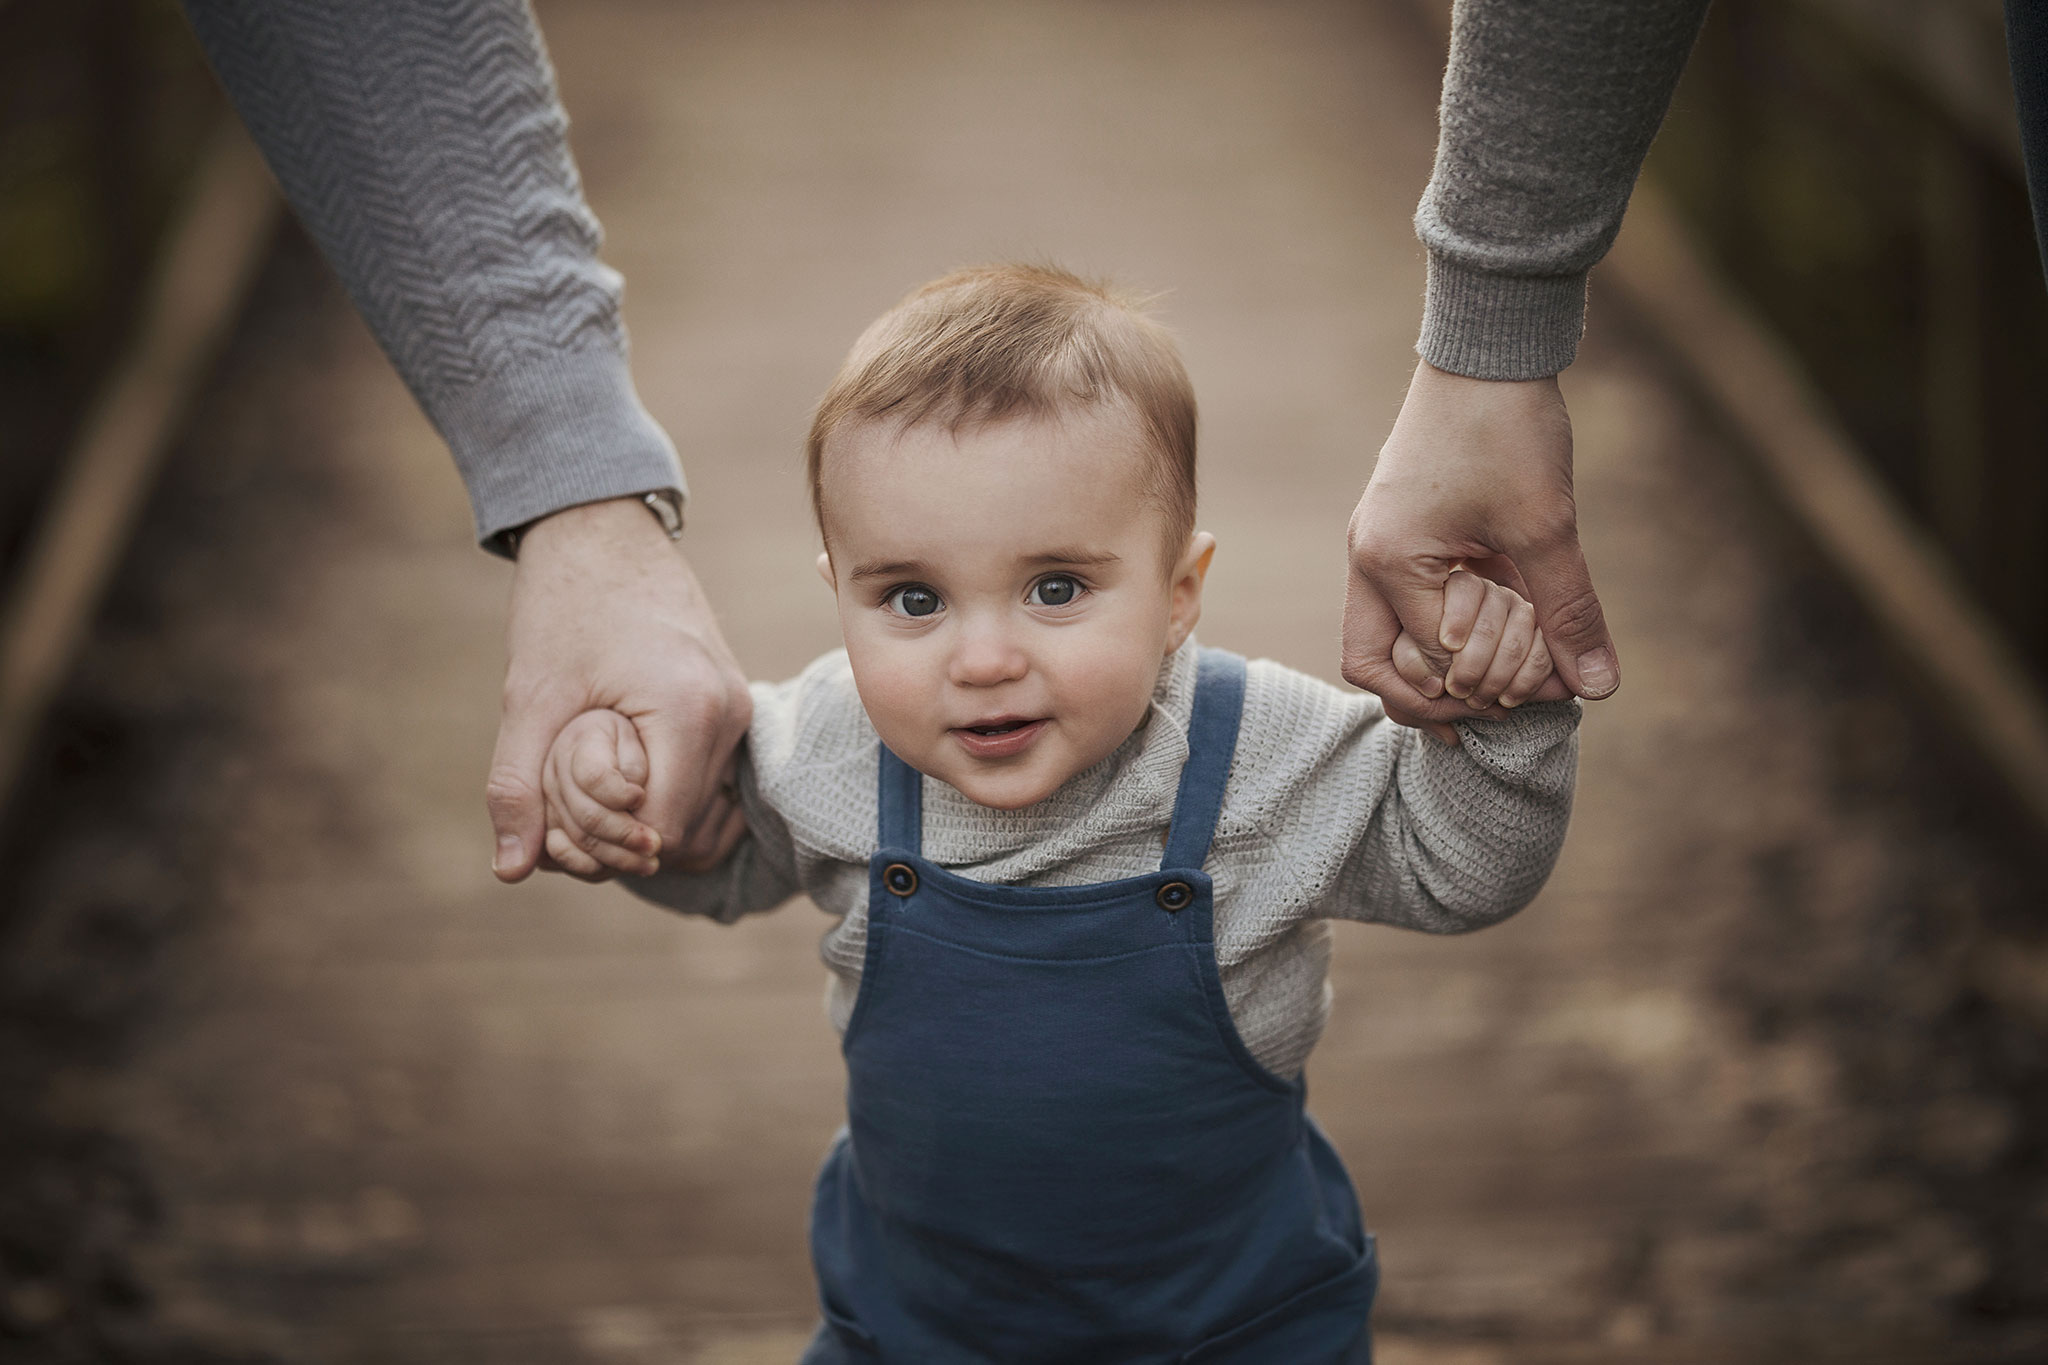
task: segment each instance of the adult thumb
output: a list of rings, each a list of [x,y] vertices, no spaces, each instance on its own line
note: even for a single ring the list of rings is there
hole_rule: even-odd
[[[1517,553],[1514,560],[1527,585],[1538,622],[1556,670],[1573,693],[1592,701],[1610,696],[1620,685],[1618,658],[1576,534],[1570,532],[1551,546]]]
[[[528,876],[540,862],[545,832],[545,808],[541,785],[541,773],[547,750],[560,726],[530,707],[510,710],[502,717],[485,794],[495,840],[492,869],[503,882],[516,883]]]

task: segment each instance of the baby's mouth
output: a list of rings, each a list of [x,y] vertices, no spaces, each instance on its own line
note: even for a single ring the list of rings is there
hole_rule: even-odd
[[[1013,757],[1030,747],[1047,723],[1047,719],[1003,716],[954,728],[952,732],[970,755],[987,759]]]

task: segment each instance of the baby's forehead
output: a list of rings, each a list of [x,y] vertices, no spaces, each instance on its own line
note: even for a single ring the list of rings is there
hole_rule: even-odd
[[[1019,476],[1045,475],[1079,482],[1079,490],[1098,498],[1139,495],[1150,481],[1149,471],[1161,458],[1137,417],[1120,405],[1075,405],[1038,413],[1013,414],[990,420],[949,421],[937,418],[910,422],[885,417],[844,422],[822,444],[816,473],[820,506],[829,506],[854,476],[914,471],[926,477],[944,477],[957,460],[960,475],[976,472],[974,464],[993,461]]]
[[[951,428],[941,424],[865,423],[835,432],[821,451],[817,504],[828,549],[853,548],[865,559],[885,545],[984,537],[1010,545],[1082,543],[1163,518],[1155,459],[1146,448],[1142,427],[1083,414],[1063,420],[1015,419]]]

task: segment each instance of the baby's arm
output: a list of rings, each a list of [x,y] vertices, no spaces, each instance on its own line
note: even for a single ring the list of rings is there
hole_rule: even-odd
[[[1462,743],[1449,747],[1386,720],[1376,698],[1340,691],[1262,660],[1250,665],[1244,722],[1218,847],[1255,833],[1271,850],[1256,865],[1270,892],[1305,916],[1377,922],[1454,934],[1497,922],[1524,906],[1542,886],[1561,848],[1572,802],[1579,709],[1576,701],[1537,702],[1456,722]]]

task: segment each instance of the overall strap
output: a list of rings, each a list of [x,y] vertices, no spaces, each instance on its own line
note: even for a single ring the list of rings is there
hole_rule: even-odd
[[[879,756],[878,823],[879,847],[921,854],[922,796],[922,775],[898,757],[885,744],[878,744]]]
[[[1162,865],[1169,869],[1199,869],[1205,860],[1211,842],[1237,740],[1245,688],[1245,660],[1239,655],[1206,647],[1200,651],[1196,688],[1188,734],[1189,754],[1182,771]]]

